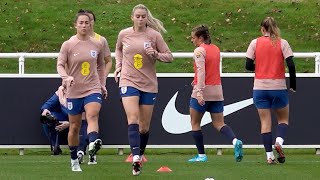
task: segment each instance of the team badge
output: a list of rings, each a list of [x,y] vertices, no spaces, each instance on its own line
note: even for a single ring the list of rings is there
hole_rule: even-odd
[[[151,42],[149,40],[148,42],[144,42],[144,49],[148,49],[146,48],[151,47]]]
[[[121,87],[121,92],[122,94],[126,94],[127,91],[127,87],[125,86],[126,87]]]
[[[96,58],[97,56],[97,51],[93,50],[91,50],[90,53],[91,57]]]
[[[72,110],[73,109],[73,105],[72,102],[68,102],[67,105],[68,110]]]
[[[201,57],[201,53],[199,52],[200,51],[196,52],[196,58],[200,58]]]

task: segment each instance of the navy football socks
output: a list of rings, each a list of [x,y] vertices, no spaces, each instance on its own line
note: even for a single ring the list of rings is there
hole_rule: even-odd
[[[97,138],[98,140],[98,132],[92,131],[94,132],[90,132],[88,135],[89,141],[90,143],[96,140]]]
[[[140,140],[139,125],[137,124],[129,124],[128,127],[128,138],[132,154],[133,155],[140,155]]]
[[[197,130],[199,131],[192,131],[192,135],[194,139],[198,152],[198,154],[205,154],[203,139],[203,135],[201,130]]]
[[[285,139],[285,136],[287,132],[289,126],[287,124],[283,123],[282,123],[278,125],[277,130],[277,136],[282,138]]]
[[[141,132],[140,135],[140,155],[143,155],[148,142],[149,136],[149,132],[147,132],[143,134]]]
[[[231,143],[232,143],[233,139],[237,137],[235,135],[231,128],[227,125],[226,125],[224,126],[220,129],[220,133],[224,134]]]
[[[77,159],[77,150],[78,146],[69,146],[71,158],[73,160]]]
[[[263,133],[261,134],[263,142],[265,149],[266,152],[272,152],[272,133],[270,132],[266,132],[268,133]]]

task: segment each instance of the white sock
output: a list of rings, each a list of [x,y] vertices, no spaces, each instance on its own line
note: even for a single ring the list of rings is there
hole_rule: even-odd
[[[267,158],[267,160],[270,159],[274,160],[275,158],[273,152],[272,151],[270,152],[266,152]]]
[[[282,137],[277,137],[276,139],[276,143],[277,141],[282,147],[284,140]]]
[[[205,157],[207,155],[205,154],[198,154],[199,157]]]
[[[236,138],[235,137],[232,141],[232,144],[235,145],[238,139]]]
[[[84,152],[81,150],[77,152],[77,155],[81,154],[84,155]]]
[[[71,159],[71,163],[73,163],[78,162],[79,164],[79,162],[78,159]]]
[[[138,155],[134,155],[133,158],[133,162],[137,162],[140,161],[140,156]]]

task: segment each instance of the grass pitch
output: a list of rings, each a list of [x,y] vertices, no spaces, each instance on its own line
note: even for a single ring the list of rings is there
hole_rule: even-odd
[[[251,0],[204,0],[200,1],[188,0],[161,0],[156,1],[144,0],[56,0],[52,1],[46,0],[1,0],[0,9],[2,16],[0,23],[0,53],[19,52],[59,52],[62,43],[76,32],[72,23],[76,12],[81,8],[93,10],[96,15],[95,31],[107,38],[111,52],[115,51],[115,45],[119,31],[132,25],[130,17],[132,8],[139,3],[143,3],[151,10],[152,14],[163,22],[168,32],[163,35],[168,45],[173,52],[193,52],[194,47],[190,41],[190,33],[192,28],[200,24],[205,24],[209,26],[213,42],[219,46],[222,52],[245,52],[251,40],[261,35],[259,28],[260,22],[267,16],[275,17],[281,30],[281,36],[289,42],[294,52],[319,52],[320,33],[319,22],[319,12],[320,4],[319,0],[261,0],[257,1]],[[25,73],[56,73],[56,61],[48,59],[27,59]],[[177,72],[182,73],[193,72],[192,59],[177,59],[171,64],[158,63],[157,71],[163,73]],[[244,72],[245,57],[240,59],[224,59],[223,66],[223,72]],[[0,73],[18,73],[18,59],[0,59]],[[314,72],[314,58],[295,59],[298,72]]]
[[[245,156],[242,162],[236,163],[231,150],[224,150],[224,155],[220,156],[215,155],[215,151],[207,150],[209,161],[205,163],[189,163],[186,161],[194,155],[195,150],[178,149],[172,150],[148,150],[146,155],[148,162],[144,163],[142,171],[139,177],[132,176],[131,164],[125,162],[127,155],[116,155],[115,150],[102,150],[98,156],[98,165],[88,165],[86,163],[81,165],[83,172],[78,173],[71,171],[68,150],[64,149],[64,155],[56,156],[50,156],[48,151],[31,151],[27,150],[26,155],[21,156],[11,153],[1,153],[0,160],[0,179],[47,179],[45,180],[54,179],[74,179],[78,180],[87,179],[139,179],[143,180],[158,179],[174,180],[179,179],[183,180],[190,179],[191,180],[204,179],[210,176],[216,180],[252,180],[256,179],[263,180],[299,180],[303,179],[314,180],[319,179],[320,157],[314,154],[314,150],[289,150],[286,154],[286,164],[268,165],[267,166],[263,149],[253,150],[245,149]],[[173,172],[155,172],[162,166],[168,166]]]

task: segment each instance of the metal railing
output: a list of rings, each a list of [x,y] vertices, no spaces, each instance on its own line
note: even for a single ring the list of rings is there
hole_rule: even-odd
[[[6,74],[10,77],[20,77],[21,75],[24,77],[60,77],[56,74],[29,74],[25,74],[25,60],[32,58],[39,58],[56,59],[60,53],[0,53],[0,58],[13,59],[18,59],[19,65],[19,74]],[[320,52],[310,52],[306,53],[302,52],[298,52],[294,53],[294,58],[314,58],[315,62],[315,68],[314,73],[302,73],[298,74],[298,77],[320,77]],[[15,148],[19,149],[19,154],[22,155],[24,154],[24,148],[45,148],[50,147],[47,145],[1,145],[0,148]],[[241,53],[227,52],[221,52],[221,59],[220,68],[222,72],[222,63],[224,58],[245,58],[246,53],[240,52]],[[320,155],[320,145],[285,145],[285,148],[316,148],[316,154]],[[193,52],[179,52],[173,53],[173,58],[193,58]],[[246,77],[253,76],[253,73],[225,73],[221,72],[224,76],[235,77]],[[217,154],[220,155],[222,154],[222,148],[234,148],[230,145],[206,145],[205,148],[217,148]],[[129,148],[129,145],[120,146],[122,145],[105,145],[104,148],[118,148],[118,153],[123,155],[123,148]],[[159,147],[157,144],[154,148],[190,148],[194,148],[194,146],[187,145],[183,146],[179,145],[179,146],[172,145],[164,146]],[[181,73],[160,73],[160,77],[172,77],[181,76]],[[244,148],[262,148],[262,145],[245,145]],[[190,73],[185,73],[182,75],[191,77],[194,75]],[[115,53],[111,53],[111,55],[114,59]],[[153,148],[152,144],[147,147]],[[4,73],[3,76],[7,77]]]
[[[50,58],[54,59],[58,57],[59,53],[0,53],[0,58],[3,58],[18,59],[19,63],[19,74],[25,74],[24,72],[25,68],[24,64],[27,58]],[[315,60],[315,74],[320,74],[320,52],[297,52],[293,54],[295,58],[314,58]],[[223,58],[245,58],[246,53],[240,52],[239,53],[233,52],[221,52],[221,59],[220,68],[222,72],[222,68]],[[174,52],[173,55],[174,58],[191,58],[193,57],[193,53],[191,52]],[[114,59],[115,54],[116,53],[111,53],[111,55]]]

